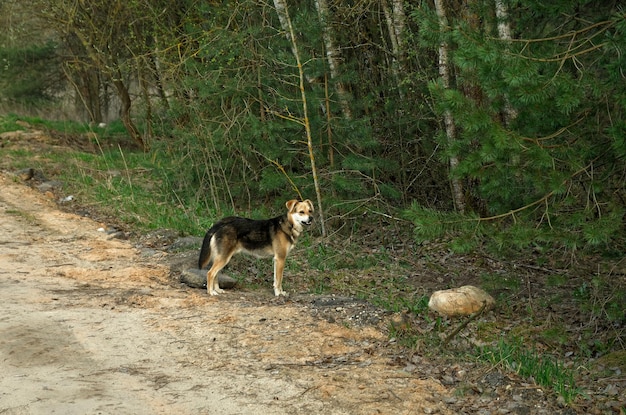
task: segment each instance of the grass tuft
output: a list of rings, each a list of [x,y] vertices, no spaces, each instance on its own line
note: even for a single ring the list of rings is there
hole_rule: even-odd
[[[582,391],[576,384],[573,371],[565,366],[557,359],[549,355],[541,354],[535,350],[530,350],[524,347],[523,342],[518,338],[511,338],[507,340],[500,339],[496,346],[486,346],[479,348],[477,352],[479,359],[486,361],[496,366],[501,366],[518,374],[523,377],[533,381],[542,386],[550,389],[557,393],[568,404],[572,403],[578,396],[582,395]]]

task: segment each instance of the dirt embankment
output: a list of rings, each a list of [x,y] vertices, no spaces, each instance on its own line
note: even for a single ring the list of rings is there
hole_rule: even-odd
[[[60,211],[40,193],[0,175],[0,387],[0,413],[5,414],[305,414],[385,414],[452,413],[443,402],[448,393],[438,381],[403,371],[385,355],[387,338],[374,327],[353,329],[314,318],[305,301],[275,301],[269,289],[258,293],[236,290],[216,298],[209,298],[204,291],[184,288],[171,279],[166,254],[146,251],[97,231],[103,224]]]

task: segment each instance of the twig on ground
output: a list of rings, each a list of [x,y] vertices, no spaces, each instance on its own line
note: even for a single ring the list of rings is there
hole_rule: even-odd
[[[483,301],[483,304],[481,308],[477,312],[473,314],[465,321],[461,324],[451,333],[444,339],[443,344],[445,346],[448,344],[451,339],[455,336],[463,329],[472,321],[482,314],[486,307],[486,301]]]

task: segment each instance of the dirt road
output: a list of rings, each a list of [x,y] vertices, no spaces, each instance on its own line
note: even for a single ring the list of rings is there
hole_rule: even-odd
[[[254,293],[235,290],[213,299],[200,290],[183,289],[171,282],[167,260],[162,254],[147,254],[126,241],[112,239],[98,230],[102,224],[58,210],[46,197],[6,176],[0,178],[0,414],[389,414],[450,413],[441,400],[446,393],[440,382],[404,372],[379,352],[387,340],[375,327],[354,329],[313,318],[303,303],[273,301],[270,292]]]

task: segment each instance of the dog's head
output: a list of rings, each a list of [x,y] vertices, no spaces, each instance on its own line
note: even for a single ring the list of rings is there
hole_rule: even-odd
[[[307,226],[311,224],[313,220],[313,213],[314,209],[313,204],[310,200],[299,201],[294,199],[286,202],[286,206],[288,210],[288,214],[291,218],[294,224],[305,225]]]

